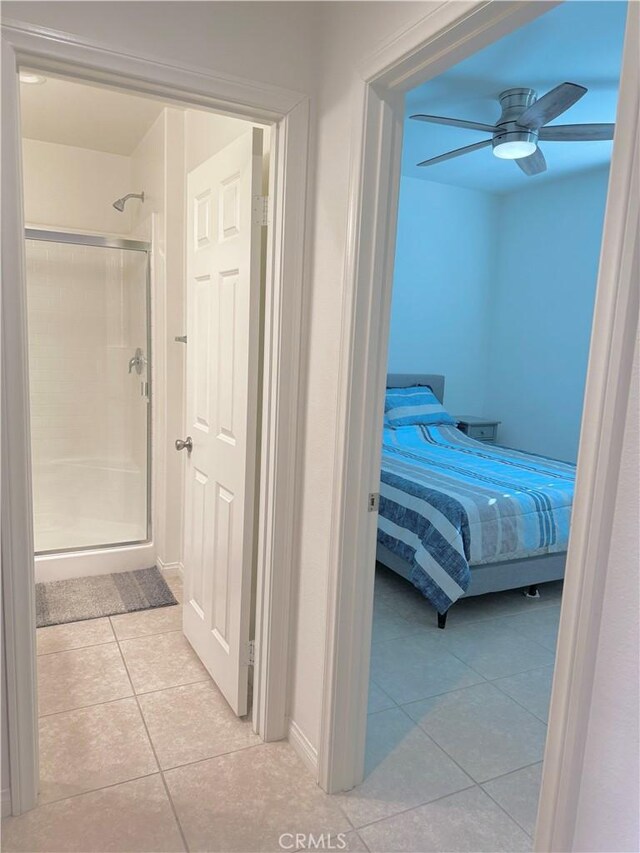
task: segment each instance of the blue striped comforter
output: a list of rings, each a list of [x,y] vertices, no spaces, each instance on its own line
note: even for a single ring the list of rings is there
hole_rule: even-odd
[[[470,565],[517,559],[566,551],[575,477],[574,465],[505,448],[484,444],[468,437],[453,426],[427,426],[413,425],[384,430],[378,532],[378,541],[412,566],[412,581],[439,611],[443,612],[466,591],[470,582]]]

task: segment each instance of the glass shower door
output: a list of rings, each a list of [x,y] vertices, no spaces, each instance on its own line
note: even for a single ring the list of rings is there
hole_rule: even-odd
[[[150,539],[149,484],[150,388],[149,365],[149,245],[132,241],[28,230],[26,244],[35,553],[66,551],[141,542]]]

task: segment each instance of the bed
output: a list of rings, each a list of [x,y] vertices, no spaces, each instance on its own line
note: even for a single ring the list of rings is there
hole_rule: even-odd
[[[425,417],[426,423],[414,423],[415,417],[389,417],[414,411],[389,404],[385,416],[378,527],[377,561],[412,582],[438,611],[438,626],[444,629],[449,608],[460,598],[523,587],[528,595],[538,597],[538,584],[563,578],[575,477],[575,465],[476,441],[459,431],[451,418]],[[444,376],[431,374],[390,374],[387,381],[387,389],[410,389],[394,395],[403,400],[431,388],[435,410],[443,412]],[[395,392],[387,392],[387,401],[392,400]]]

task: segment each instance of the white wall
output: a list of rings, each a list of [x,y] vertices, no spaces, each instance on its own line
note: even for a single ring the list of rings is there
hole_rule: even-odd
[[[484,192],[404,176],[401,181],[388,364],[389,372],[413,372],[442,373],[446,376],[445,405],[452,414],[485,414],[490,325],[489,307],[496,259],[496,219],[499,201],[497,196]]]
[[[575,463],[576,459],[609,169],[601,168],[499,195],[403,176],[401,183],[389,354],[389,372],[433,372],[446,374],[445,404],[450,413],[479,415],[500,420],[499,441],[503,444]]]
[[[187,173],[191,171],[233,141],[248,131],[249,127],[246,121],[196,110],[187,110],[185,114],[185,167]]]
[[[81,148],[29,139],[23,139],[23,164],[28,180],[25,184],[25,220],[27,225],[104,234],[127,235],[130,228],[130,211],[126,209],[124,213],[117,212],[112,205],[117,198],[131,191],[131,165],[129,157]]]
[[[180,66],[203,67],[227,74],[307,92],[313,91],[318,24],[323,4],[300,2],[158,2],[151,6],[147,0],[127,2],[78,3],[71,0],[60,2],[7,2],[2,5],[3,17],[31,22],[41,26],[79,35],[95,43],[111,45],[121,53],[157,57]]]
[[[625,430],[611,547],[608,562],[593,693],[585,754],[581,777],[575,834],[571,850],[583,853],[602,851],[621,853],[640,850],[640,689],[638,676],[640,640],[639,619],[640,607],[638,555],[640,551],[639,525],[640,503],[638,471],[640,464],[640,340],[636,340],[634,371]]]
[[[608,180],[608,168],[601,168],[501,196],[496,223],[497,256],[492,305],[486,410],[485,414],[501,420],[499,440],[506,445],[569,461],[576,462],[588,354]]]

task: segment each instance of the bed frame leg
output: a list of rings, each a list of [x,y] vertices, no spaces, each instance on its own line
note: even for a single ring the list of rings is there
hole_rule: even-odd
[[[439,613],[437,614],[438,626],[439,629],[445,629],[447,617],[447,612],[443,613]]]
[[[540,595],[537,584],[529,585],[529,587],[524,593],[526,597],[531,598],[540,598]]]

